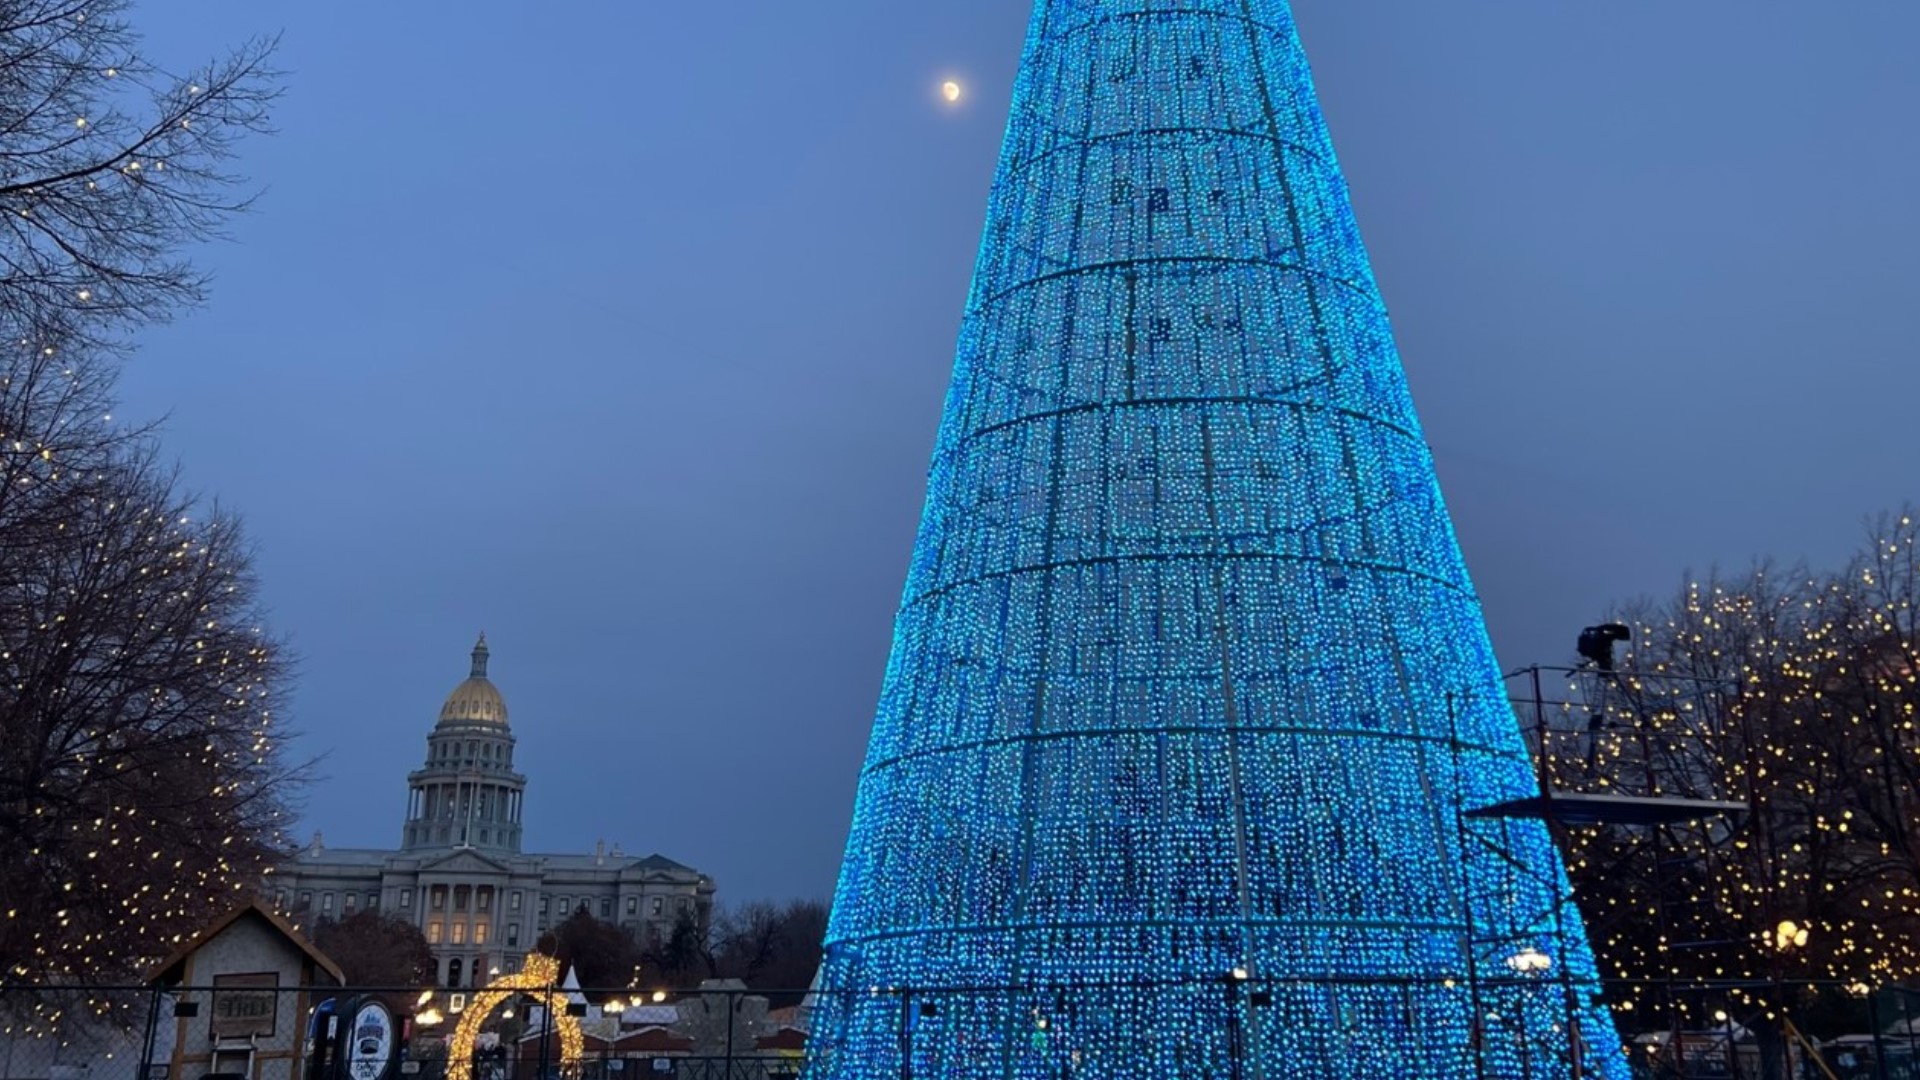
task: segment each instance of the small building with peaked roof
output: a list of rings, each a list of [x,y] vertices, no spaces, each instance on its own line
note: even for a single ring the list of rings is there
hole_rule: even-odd
[[[452,989],[485,985],[489,970],[515,971],[543,934],[578,909],[628,930],[637,940],[666,939],[682,915],[706,922],[715,889],[708,875],[659,854],[636,856],[601,841],[590,854],[534,854],[521,851],[527,777],[515,769],[516,738],[509,725],[507,703],[489,674],[491,650],[483,633],[472,651],[469,674],[446,698],[428,738],[425,763],[407,775],[406,813],[397,849],[330,848],[319,835],[275,869],[265,886],[272,905],[301,926],[314,926],[372,909],[400,916],[420,927],[435,955],[439,984]]]
[[[161,1015],[156,1018],[153,1066],[164,1066],[168,1080],[194,1080],[207,1075],[237,1075],[252,1080],[299,1080],[306,1050],[307,1018],[317,998],[345,981],[341,970],[287,920],[257,900],[250,900],[219,918],[151,970],[145,982],[165,992]]]

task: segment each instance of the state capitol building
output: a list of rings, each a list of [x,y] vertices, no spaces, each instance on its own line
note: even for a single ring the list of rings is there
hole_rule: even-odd
[[[276,870],[268,882],[276,905],[302,923],[324,923],[376,908],[419,925],[435,955],[440,980],[448,987],[480,986],[491,968],[515,971],[544,931],[580,909],[625,929],[642,943],[669,935],[676,919],[687,913],[705,922],[715,889],[708,876],[658,854],[637,858],[599,844],[591,855],[522,854],[521,841],[526,777],[513,769],[514,740],[504,699],[487,674],[489,651],[483,634],[473,650],[470,676],[449,694],[430,735],[425,765],[410,774],[406,817],[399,850],[327,848],[320,836]]]

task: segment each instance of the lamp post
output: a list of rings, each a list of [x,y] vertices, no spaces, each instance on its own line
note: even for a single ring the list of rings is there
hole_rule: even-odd
[[[912,1038],[911,1034],[912,998],[911,989],[903,987],[900,991],[900,1006],[898,1034],[898,1043],[900,1058],[899,1077],[903,1080],[912,1080]]]
[[[1244,1065],[1245,1042],[1242,1021],[1242,987],[1252,979],[1251,971],[1244,966],[1237,966],[1228,972],[1224,979],[1226,998],[1230,1080],[1242,1080]],[[1245,1005],[1254,1008],[1264,1008],[1273,1005],[1272,990],[1264,988],[1255,988],[1245,994]]]
[[[1787,1014],[1786,970],[1793,952],[1806,946],[1810,939],[1810,927],[1798,925],[1793,919],[1784,919],[1774,928],[1771,940],[1774,955],[1771,966],[1773,1006],[1785,1022]],[[1790,1067],[1792,1051],[1782,1030],[1776,1030],[1774,1025],[1768,1025],[1763,1033],[1766,1037],[1756,1042],[1761,1054],[1760,1068],[1764,1074],[1771,1075],[1776,1063],[1783,1071]],[[1778,1063],[1767,1060],[1774,1054],[1778,1055]]]
[[[939,1015],[939,1008],[933,1001],[921,1000],[915,1005],[912,988],[903,987],[898,990],[900,997],[900,1010],[898,1024],[898,1041],[900,1057],[899,1077],[903,1080],[913,1080],[913,1030],[919,1019],[933,1018]],[[1045,1023],[1043,1018],[1039,1025],[1044,1029]]]
[[[554,1016],[556,1003],[554,982],[559,976],[550,972],[542,999],[541,1027],[538,1051],[538,1080],[552,1080],[549,1074],[549,1053],[550,1033],[555,1022]]]
[[[1864,982],[1854,982],[1847,987],[1848,995],[1861,1000],[1867,1012],[1869,1031],[1872,1039],[1873,1055],[1875,1064],[1874,1075],[1877,1080],[1888,1080],[1887,1066],[1883,1036],[1878,1019],[1878,1011],[1873,988]]]
[[[1505,962],[1508,967],[1523,979],[1530,979],[1535,976],[1543,975],[1551,969],[1554,964],[1550,955],[1530,945],[1506,958]],[[1516,1019],[1523,1080],[1531,1080],[1530,1040],[1527,1028],[1527,1004],[1528,988],[1523,986],[1518,998]]]
[[[1236,966],[1225,976],[1225,986],[1230,1080],[1242,1080],[1243,1074],[1240,1006],[1241,990],[1250,977],[1250,971],[1243,966]]]
[[[1714,1021],[1721,1025],[1728,1067],[1729,1075],[1738,1078],[1742,1076],[1734,1033],[1734,1022],[1726,1009],[1717,1009],[1714,1014]]]
[[[415,1033],[423,1037],[430,1035],[439,1041],[443,1049],[451,1052],[446,1039],[434,1032],[443,1022],[445,1017],[431,1002],[433,995],[432,989],[422,993],[416,1002],[413,1018]],[[409,1058],[413,1052],[410,1045],[407,1050]]]

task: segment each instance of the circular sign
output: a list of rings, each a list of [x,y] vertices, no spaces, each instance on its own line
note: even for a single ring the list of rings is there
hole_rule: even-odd
[[[392,1014],[385,1005],[377,1001],[367,1001],[355,1012],[347,1034],[348,1042],[347,1069],[350,1080],[378,1080],[385,1075],[393,1058],[396,1039]]]

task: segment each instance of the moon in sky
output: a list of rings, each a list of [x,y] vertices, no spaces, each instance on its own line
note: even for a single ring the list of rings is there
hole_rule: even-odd
[[[949,80],[944,82],[941,88],[941,94],[948,103],[957,103],[962,95],[962,87],[957,81]]]

